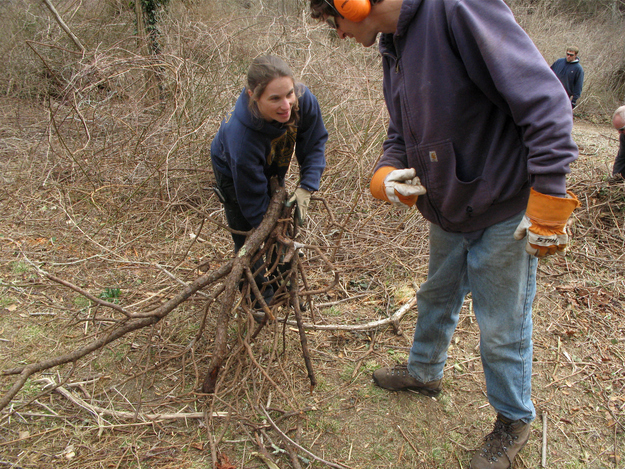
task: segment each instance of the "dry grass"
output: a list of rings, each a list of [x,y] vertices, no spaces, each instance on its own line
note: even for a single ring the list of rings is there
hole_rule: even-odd
[[[234,102],[250,59],[261,53],[274,53],[289,59],[297,76],[318,95],[331,137],[328,147],[328,165],[319,194],[328,204],[314,203],[301,241],[320,247],[340,273],[340,285],[331,293],[314,297],[305,321],[323,324],[361,324],[388,316],[410,298],[427,273],[427,226],[417,212],[398,212],[370,198],[367,184],[385,134],[386,114],[380,88],[379,60],[376,51],[337,41],[326,28],[295,17],[249,16],[217,21],[211,16],[194,21],[179,12],[163,24],[164,55],[157,62],[135,55],[133,38],[96,49],[80,61],[73,59],[70,74],[56,83],[54,97],[40,102],[9,97],[0,100],[0,207],[0,358],[4,369],[58,355],[102,334],[116,317],[78,294],[39,276],[39,268],[125,306],[156,307],[198,275],[197,266],[207,261],[215,269],[231,256],[230,235],[204,218],[222,220],[221,207],[212,195],[208,145],[224,113]],[[38,374],[0,415],[0,463],[9,467],[48,468],[153,467],[166,468],[233,467],[268,468],[262,457],[276,461],[279,467],[324,467],[324,463],[282,439],[280,431],[319,459],[356,468],[466,468],[472,452],[491,425],[494,414],[487,404],[478,348],[478,331],[467,300],[450,352],[443,393],[437,401],[412,394],[385,393],[371,384],[370,370],[405,358],[416,313],[408,313],[398,331],[388,328],[363,332],[309,331],[308,340],[319,385],[311,395],[297,335],[292,326],[267,326],[248,348],[231,354],[215,396],[198,394],[212,351],[214,315],[209,314],[205,332],[199,335],[206,299],[197,294],[157,325],[135,333],[82,360]],[[622,468],[624,387],[623,276],[624,183],[608,177],[617,144],[610,128],[577,121],[573,134],[582,151],[569,180],[584,204],[575,214],[572,249],[567,258],[541,261],[535,315],[534,399],[541,418],[534,423],[533,437],[514,467],[541,468],[543,435],[547,439],[546,468]],[[306,250],[304,262],[311,284],[326,285],[332,279],[314,250]],[[231,350],[249,341],[249,323],[239,316],[230,325]],[[146,75],[157,74],[159,87],[145,90]],[[3,394],[14,378],[6,375],[0,379]],[[50,391],[49,382],[62,383],[63,393]],[[292,189],[296,177],[292,174],[286,184]]]

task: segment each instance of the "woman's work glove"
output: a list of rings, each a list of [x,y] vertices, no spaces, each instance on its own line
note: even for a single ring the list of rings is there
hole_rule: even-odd
[[[556,253],[564,257],[568,242],[568,236],[565,230],[565,225],[573,210],[579,206],[580,202],[572,192],[567,191],[567,197],[556,197],[543,194],[531,189],[527,209],[525,215],[515,231],[514,238],[520,240],[527,237],[526,251],[531,255],[540,258]]]
[[[388,166],[379,168],[373,175],[370,185],[370,189],[373,196],[381,200],[388,201],[401,208],[406,208],[415,206],[418,196],[426,193],[426,189],[422,186],[414,168],[402,169],[396,169]]]
[[[296,206],[296,218],[300,226],[303,226],[304,221],[306,217],[308,208],[311,198],[311,192],[300,187],[295,190],[293,195],[285,204],[287,207],[291,207],[295,202]]]

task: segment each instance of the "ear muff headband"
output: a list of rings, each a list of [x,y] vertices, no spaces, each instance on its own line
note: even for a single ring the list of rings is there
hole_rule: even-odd
[[[354,22],[360,22],[368,16],[371,10],[371,4],[369,0],[334,0],[334,6],[341,15],[347,19]]]

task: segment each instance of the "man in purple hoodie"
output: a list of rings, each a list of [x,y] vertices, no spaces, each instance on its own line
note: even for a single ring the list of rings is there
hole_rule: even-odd
[[[571,137],[572,107],[564,89],[526,33],[519,26],[503,0],[310,0],[312,17],[328,22],[341,38],[351,38],[368,48],[378,41],[383,63],[383,90],[390,118],[387,137],[370,186],[373,196],[405,208],[415,205],[430,223],[430,252],[428,278],[417,293],[418,318],[407,364],[375,370],[373,378],[377,386],[394,391],[413,390],[430,396],[440,393],[448,347],[466,294],[471,293],[475,315],[480,329],[480,347],[488,398],[497,415],[494,428],[471,460],[472,469],[502,469],[510,467],[517,453],[528,441],[535,412],[531,397],[532,343],[532,304],[536,289],[537,258],[557,253],[563,256],[568,242],[564,225],[579,201],[566,188],[566,174],[579,152]]]

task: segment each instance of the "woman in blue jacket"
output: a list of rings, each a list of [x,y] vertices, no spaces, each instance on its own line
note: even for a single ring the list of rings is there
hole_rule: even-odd
[[[211,144],[211,157],[217,188],[223,203],[228,224],[235,231],[249,231],[260,224],[267,210],[270,199],[269,180],[276,175],[282,186],[294,153],[298,162],[300,175],[298,187],[287,203],[296,205],[296,215],[300,224],[304,221],[311,194],[319,189],[321,175],[325,167],[325,144],[328,138],[317,99],[307,87],[296,82],[288,65],[280,58],[273,56],[262,56],[253,60],[247,75],[247,84],[239,96],[233,109],[228,112]],[[245,241],[245,236],[233,233],[234,248],[237,253]],[[274,293],[269,286],[264,293],[265,300],[270,300]],[[256,280],[259,285],[263,283],[265,276],[261,273]]]

